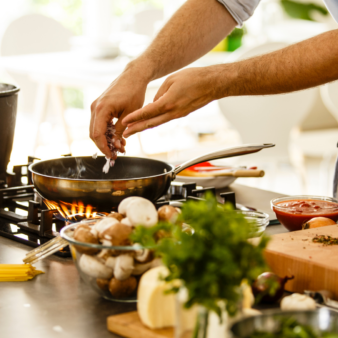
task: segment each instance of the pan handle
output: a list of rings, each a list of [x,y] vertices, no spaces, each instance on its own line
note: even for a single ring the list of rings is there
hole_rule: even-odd
[[[174,173],[174,179],[178,173],[186,169],[191,166],[202,162],[214,160],[224,158],[244,155],[254,153],[266,148],[274,147],[276,145],[267,143],[269,144],[248,144],[235,147],[226,148],[215,152],[205,154],[201,156],[187,161],[175,168]]]

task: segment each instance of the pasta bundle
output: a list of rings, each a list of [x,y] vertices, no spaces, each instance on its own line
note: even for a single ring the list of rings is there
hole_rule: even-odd
[[[22,281],[26,281],[31,279],[35,277],[37,275],[44,273],[43,271],[38,270],[30,264],[0,264],[0,282]]]

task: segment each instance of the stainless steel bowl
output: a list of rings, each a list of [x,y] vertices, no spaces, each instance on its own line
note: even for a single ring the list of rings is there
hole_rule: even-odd
[[[231,329],[234,338],[250,338],[254,331],[263,331],[272,333],[278,330],[281,320],[291,317],[296,319],[301,324],[311,326],[317,334],[324,332],[338,333],[338,313],[322,307],[321,309],[313,311],[290,311],[273,310],[265,312],[262,315],[245,318],[240,320],[233,325]]]

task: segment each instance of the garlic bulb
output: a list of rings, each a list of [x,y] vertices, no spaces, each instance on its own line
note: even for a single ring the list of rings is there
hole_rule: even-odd
[[[310,297],[306,295],[296,293],[292,294],[292,295],[284,297],[281,302],[281,309],[284,310],[311,310],[316,309],[316,302]]]

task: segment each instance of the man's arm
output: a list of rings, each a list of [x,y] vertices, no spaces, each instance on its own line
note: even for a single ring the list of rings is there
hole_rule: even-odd
[[[125,143],[121,138],[123,132],[126,127],[121,122],[122,118],[142,107],[147,86],[150,81],[168,74],[185,66],[194,61],[209,51],[220,41],[231,32],[237,23],[222,4],[214,0],[188,0],[174,15],[160,32],[148,49],[139,57],[128,65],[125,70],[92,105],[91,110],[90,136],[99,148],[107,157],[112,157],[107,144],[105,134],[107,124],[114,117],[119,119],[116,125],[116,137],[114,141],[115,146],[123,152]]]
[[[220,97],[244,95],[260,95],[286,93],[316,86],[333,81],[338,79],[338,30],[333,30],[275,52],[232,64],[224,65],[221,72],[218,85],[219,91],[217,95]]]
[[[323,84],[338,79],[338,30],[334,30],[269,54],[230,64],[225,64],[207,67],[186,69],[168,77],[159,90],[155,98],[155,102],[125,117],[122,123],[129,127],[124,133],[125,137],[146,129],[154,127],[174,119],[182,117],[214,100],[230,96],[280,94],[308,88]]]
[[[162,29],[147,50],[137,59],[129,64],[129,68],[147,67],[143,70],[148,81],[159,78],[180,69],[196,60],[208,52],[233,30],[237,23],[225,8],[225,7],[215,0],[188,0],[175,14],[169,21],[166,26]]]

